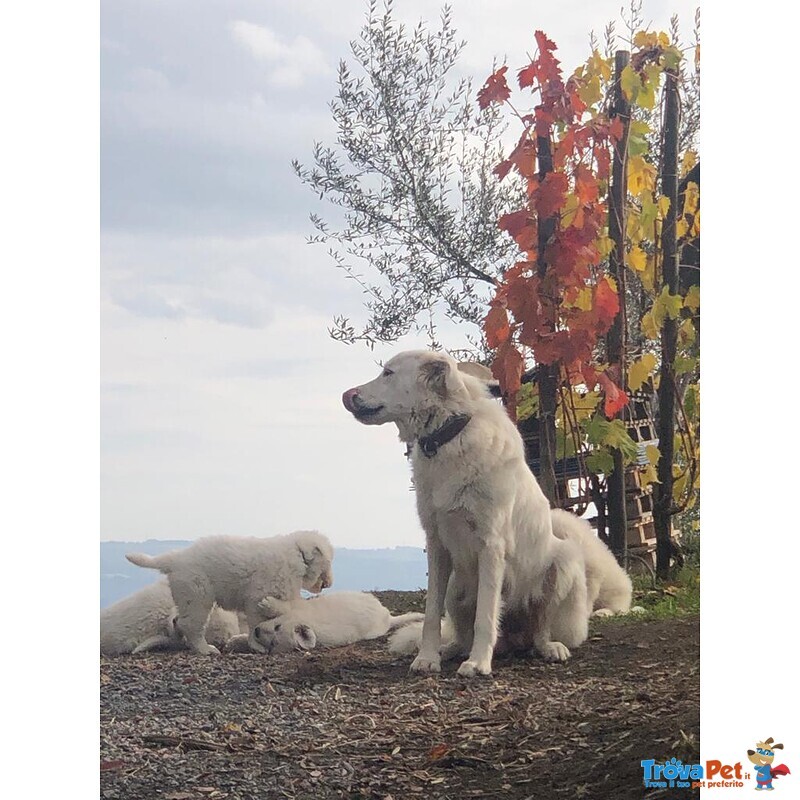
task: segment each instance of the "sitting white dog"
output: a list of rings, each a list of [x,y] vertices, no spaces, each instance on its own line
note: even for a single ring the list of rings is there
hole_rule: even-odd
[[[332,567],[333,549],[328,539],[317,531],[300,531],[286,535],[268,538],[219,536],[200,539],[188,547],[154,557],[142,554],[127,554],[128,560],[140,566],[159,570],[167,574],[172,595],[178,614],[176,625],[191,650],[203,654],[219,653],[219,649],[207,642],[204,631],[214,603],[227,610],[244,613],[247,621],[251,647],[255,650],[263,649],[254,634],[256,626],[265,618],[258,604],[267,596],[275,596],[284,600],[299,600],[301,588],[317,594],[332,584]]]
[[[184,649],[185,643],[175,626],[177,612],[167,580],[162,579],[103,609],[100,614],[100,652],[104,655],[136,654],[155,649]],[[219,647],[241,631],[237,615],[214,606],[209,617],[206,629],[207,641]]]
[[[426,536],[428,560],[428,587],[422,645],[410,669],[421,672],[440,671],[441,620],[447,595],[447,609],[454,622],[455,642],[444,654],[470,653],[457,672],[461,675],[489,674],[502,606],[520,631],[546,660],[562,661],[570,657],[569,649],[586,640],[588,625],[585,568],[580,550],[572,541],[554,537],[549,505],[526,462],[522,438],[503,408],[492,399],[483,380],[459,371],[457,362],[442,353],[412,351],[393,356],[377,379],[344,392],[343,404],[363,424],[396,423],[402,439],[413,446],[412,463],[418,511]]]
[[[642,610],[638,606],[631,610],[632,590],[631,580],[625,571],[617,562],[611,551],[597,536],[587,521],[561,509],[552,509],[551,513],[554,535],[560,539],[571,539],[581,548],[584,558],[587,588],[587,616],[608,616]],[[422,624],[410,624],[395,632],[389,640],[388,650],[395,655],[411,655],[419,650],[422,638]],[[525,626],[521,631],[514,629],[515,620],[504,619],[503,629],[495,649],[495,653],[531,648],[531,643],[524,638],[527,633]],[[450,647],[455,638],[452,620],[446,614],[442,623],[442,642],[444,650]]]
[[[273,597],[266,597],[259,605],[267,620],[255,627],[255,638],[268,654],[287,652],[297,649],[308,650],[318,647],[337,647],[364,640],[375,639],[403,625],[423,619],[424,614],[412,612],[395,616],[371,593],[343,591],[326,594],[298,602],[286,602]],[[240,636],[228,644],[228,649],[236,651],[246,650],[247,637]]]

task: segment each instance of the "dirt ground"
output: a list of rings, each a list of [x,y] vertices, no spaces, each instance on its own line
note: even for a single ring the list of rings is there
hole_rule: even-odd
[[[678,757],[686,763],[699,756],[699,619],[693,617],[653,621],[593,622],[590,638],[566,664],[552,665],[533,658],[496,659],[492,678],[466,680],[454,675],[458,663],[447,664],[439,677],[409,676],[409,659],[390,656],[384,638],[343,648],[265,658],[257,655],[198,656],[188,653],[158,653],[101,660],[101,797],[107,800],[186,800],[256,798],[375,798],[397,800],[408,798],[637,798],[698,797],[696,790],[644,790],[640,760]],[[407,593],[382,593],[383,602],[397,611],[421,607],[421,596]]]

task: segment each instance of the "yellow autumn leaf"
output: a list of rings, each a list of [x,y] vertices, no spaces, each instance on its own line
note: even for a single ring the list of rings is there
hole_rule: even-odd
[[[684,307],[689,309],[694,312],[698,310],[700,306],[700,287],[695,285],[690,287],[684,300]]]
[[[641,358],[637,360],[629,367],[628,374],[628,386],[633,391],[637,391],[646,382],[656,365],[656,356],[651,353],[645,353]]]
[[[600,77],[596,75],[587,80],[577,92],[581,100],[588,106],[590,106],[598,102],[602,99],[602,93]]]
[[[654,165],[648,163],[641,155],[630,157],[628,164],[628,189],[631,194],[638,197],[645,191],[653,191],[655,187],[656,169]]]
[[[576,217],[580,204],[579,198],[574,194],[568,194],[561,212],[561,217],[562,227],[566,228],[570,226],[576,221]],[[581,225],[575,227],[583,227]]]
[[[633,102],[635,98],[642,86],[640,76],[629,64],[623,70],[620,77],[620,83],[624,96],[628,101]]]
[[[607,258],[614,249],[614,242],[605,232],[596,240],[596,246],[601,258]]]
[[[670,207],[671,202],[669,197],[661,195],[663,196],[660,196],[657,204],[659,217],[661,220],[665,219]]]
[[[604,82],[608,82],[611,78],[612,70],[610,59],[604,59],[596,49],[586,63],[586,71],[587,75],[598,75]]]
[[[660,483],[657,476],[657,468],[651,464],[641,470],[642,480],[643,486],[646,487],[656,483]]]
[[[656,324],[652,312],[648,311],[642,316],[641,323],[641,330],[648,339],[655,340],[659,338],[659,328]]]
[[[687,150],[684,154],[681,164],[681,177],[685,177],[688,173],[694,167],[697,162],[697,156],[695,151],[691,150]]]
[[[647,261],[647,255],[641,248],[636,245],[634,245],[628,254],[627,262],[630,267],[638,272],[641,272],[645,270]]]
[[[685,319],[678,328],[678,342],[681,347],[686,347],[694,343],[696,336],[696,330],[692,319]]]
[[[645,270],[638,275],[646,291],[651,294],[655,292],[655,254],[651,254],[647,256],[647,262]]]
[[[572,305],[577,308],[583,311],[590,311],[592,308],[592,291],[590,287],[585,287],[580,289]]]
[[[655,445],[650,444],[645,447],[645,453],[647,458],[649,462],[652,466],[656,466],[661,456],[660,449]]]

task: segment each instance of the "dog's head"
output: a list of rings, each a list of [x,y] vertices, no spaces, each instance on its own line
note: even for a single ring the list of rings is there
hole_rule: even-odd
[[[372,381],[345,391],[342,398],[345,408],[362,424],[375,425],[393,422],[401,429],[401,435],[418,420],[424,418],[431,410],[456,412],[462,410],[472,400],[488,396],[489,388],[485,372],[478,377],[463,371],[460,365],[446,354],[426,351],[406,351],[395,356],[385,364],[380,375]],[[473,369],[479,365],[469,365]]]
[[[748,759],[757,766],[763,766],[773,764],[776,749],[783,749],[784,745],[781,743],[774,744],[774,739],[771,737],[762,742],[757,742],[757,748],[755,751],[751,750],[747,750]]]
[[[300,531],[292,535],[299,554],[303,564],[302,587],[312,593],[316,594],[333,585],[333,574],[332,570],[333,548],[328,538],[315,531]]]
[[[316,634],[308,625],[294,622],[290,614],[285,614],[263,622],[256,626],[254,633],[256,639],[263,648],[267,654],[290,652],[296,650],[312,650],[316,645]]]

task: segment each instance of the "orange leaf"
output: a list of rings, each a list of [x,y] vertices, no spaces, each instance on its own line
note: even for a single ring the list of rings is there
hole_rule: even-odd
[[[492,367],[493,374],[498,380],[504,394],[514,395],[519,391],[521,384],[521,378],[524,367],[524,359],[511,340],[507,340],[498,347]]]
[[[605,396],[604,407],[604,413],[608,419],[612,419],[629,403],[629,396],[622,390],[610,379],[606,373],[597,373],[597,379]]]
[[[510,91],[505,76],[508,66],[503,66],[489,77],[482,88],[478,93],[478,102],[481,109],[487,108],[491,103],[496,102],[502,103],[510,97]]]
[[[507,312],[503,307],[493,304],[485,318],[484,329],[486,333],[487,343],[492,349],[496,348],[508,339],[510,331]]]
[[[598,282],[595,288],[593,305],[599,329],[599,333],[605,333],[610,327],[620,310],[620,306],[619,297],[616,289],[607,277],[603,276]]]
[[[552,216],[562,208],[565,202],[565,196],[569,185],[565,174],[558,172],[550,172],[545,176],[536,193],[535,202],[536,211],[540,219],[546,219]]]

